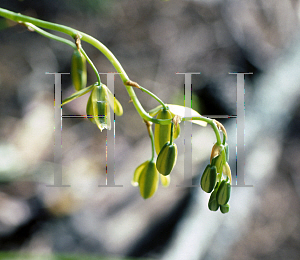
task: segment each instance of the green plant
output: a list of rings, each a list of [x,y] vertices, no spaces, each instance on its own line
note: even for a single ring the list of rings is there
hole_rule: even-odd
[[[228,192],[228,186],[230,189],[231,177],[230,168],[228,164],[228,147],[226,143],[227,136],[226,131],[222,124],[215,120],[202,116],[196,111],[189,109],[193,116],[189,117],[185,117],[185,113],[188,108],[173,104],[166,104],[158,97],[153,93],[130,79],[120,63],[109,49],[96,39],[85,33],[66,26],[37,19],[4,9],[0,7],[0,16],[11,20],[27,27],[29,31],[33,31],[51,39],[68,45],[75,50],[72,59],[71,75],[74,87],[76,92],[61,102],[64,105],[81,96],[91,92],[87,105],[87,116],[92,122],[96,124],[101,131],[104,129],[110,129],[110,106],[114,108],[114,113],[119,116],[123,114],[123,110],[121,105],[112,94],[106,86],[102,83],[97,69],[81,45],[82,40],[89,43],[99,50],[112,64],[118,73],[136,110],[146,124],[152,147],[152,157],[136,168],[132,182],[134,186],[139,185],[142,197],[146,199],[151,197],[156,191],[160,177],[163,186],[168,186],[170,182],[170,177],[169,175],[176,163],[177,153],[177,149],[176,144],[172,142],[178,137],[180,130],[180,122],[189,120],[196,124],[204,126],[208,124],[212,127],[216,137],[216,143],[213,148],[209,167],[209,171],[205,169],[205,175],[201,180],[201,187],[207,192],[211,192],[214,188],[214,207],[208,207],[213,210],[219,207],[218,203],[221,201],[223,213],[228,212],[229,208],[226,204],[228,200],[222,199]],[[159,105],[147,113],[141,104],[135,93],[134,88],[146,93],[151,97],[158,101]],[[86,62],[91,66],[97,78],[97,82],[86,88]],[[61,32],[71,37],[73,41],[57,36],[40,28]],[[227,176],[226,188],[227,189],[218,195],[217,190],[221,181],[224,187],[223,180]],[[213,169],[217,172],[210,176],[205,176]],[[152,124],[155,123],[155,133],[152,132]],[[155,161],[155,149],[159,159]],[[224,134],[221,142],[220,132]],[[211,183],[207,183],[209,179]]]

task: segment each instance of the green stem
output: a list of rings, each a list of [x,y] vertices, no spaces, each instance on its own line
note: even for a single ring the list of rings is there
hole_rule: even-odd
[[[10,11],[2,8],[0,8],[0,16],[7,18],[16,22],[31,23],[39,27],[57,31],[70,35],[74,40],[78,35],[81,37],[81,41],[85,41],[97,48],[101,52],[106,56],[106,57],[112,64],[119,74],[133,103],[137,111],[141,117],[145,120],[158,124],[165,125],[170,124],[172,119],[156,119],[150,116],[144,109],[140,103],[132,87],[125,84],[130,80],[128,76],[123,68],[120,63],[109,49],[95,38],[87,34],[67,26],[57,24],[41,20],[16,13]],[[204,121],[211,125],[216,135],[218,145],[221,144],[221,140],[219,132],[217,127],[213,120],[208,118],[200,117],[192,117],[191,119]],[[154,95],[150,95],[157,100],[165,107],[164,103]],[[70,45],[66,39],[65,43]],[[188,120],[188,118],[184,118],[183,120]],[[147,93],[150,94],[150,92]]]
[[[75,51],[77,48],[77,47],[75,43],[71,41],[66,39],[52,34],[30,23],[26,22],[24,23],[28,28],[29,30],[33,30],[38,33],[45,37],[49,38],[68,45],[72,47]],[[91,60],[81,46],[80,50],[90,65],[93,69],[96,75],[99,84],[101,84],[101,82],[99,74],[96,68]]]
[[[214,121],[215,120],[208,118],[204,117],[200,116],[202,117],[188,117],[182,118],[182,121],[193,120],[198,120],[203,121],[209,124],[210,124],[214,131],[216,136],[218,146],[219,145],[221,145],[221,140],[220,133],[217,126]]]
[[[45,31],[34,25],[32,23],[24,22],[24,24],[29,28],[27,29],[32,30],[40,34],[45,37],[49,38],[68,45],[72,47],[75,51],[77,49],[76,44],[73,42],[64,38],[57,36]]]
[[[155,160],[154,159],[155,153],[154,138],[153,132],[151,127],[150,129],[150,133],[149,133],[151,141],[151,145],[152,151],[151,161]]]
[[[224,132],[223,135],[223,140],[222,144],[225,145],[226,141],[226,136]]]
[[[144,109],[141,105],[132,87],[127,85],[125,85],[128,93],[136,109],[139,114],[144,120],[149,121],[156,124],[167,125],[171,123],[172,119],[157,119],[150,116]]]
[[[101,81],[99,73],[97,69],[91,60],[86,53],[82,47],[80,47],[80,51],[84,56],[94,71],[96,75],[98,83],[100,84],[98,85],[101,85]]]
[[[142,91],[146,93],[155,99],[162,105],[165,110],[167,110],[167,107],[164,102],[153,93],[150,91],[139,85],[139,87]]]
[[[30,17],[1,8],[0,9],[0,16],[7,18],[16,22],[24,22],[22,23],[28,22],[34,24],[39,27],[57,31],[70,35],[74,40],[78,35],[81,37],[81,41],[85,41],[92,45],[105,55],[107,59],[111,62],[114,67],[119,74],[134,105],[137,111],[142,118],[148,121],[158,124],[168,124],[172,121],[168,120],[158,120],[150,116],[143,108],[135,94],[134,89],[130,86],[126,85],[126,82],[130,80],[128,76],[123,68],[120,63],[109,49],[103,44],[93,37],[80,31],[74,29],[70,27],[49,22]]]
[[[170,138],[170,144],[173,144],[173,130],[174,124],[172,119],[171,129]]]

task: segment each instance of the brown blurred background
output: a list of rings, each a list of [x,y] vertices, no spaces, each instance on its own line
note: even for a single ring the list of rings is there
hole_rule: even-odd
[[[300,71],[299,0],[222,1],[192,0],[181,1],[137,0],[37,1],[16,1],[1,0],[0,7],[41,19],[69,26],[85,32],[98,39],[114,53],[131,79],[155,93],[167,103],[184,104],[184,77],[175,72],[202,72],[192,77],[193,107],[204,115],[236,115],[236,77],[228,72],[254,72],[245,76],[245,152],[245,182],[255,186],[251,188],[233,188],[230,202],[231,208],[227,215],[207,209],[208,196],[198,188],[183,189],[175,186],[183,182],[184,141],[182,135],[177,141],[180,156],[172,175],[171,185],[167,189],[160,186],[154,197],[145,201],[140,197],[138,188],[131,186],[130,182],[135,168],[151,156],[150,143],[145,126],[135,110],[120,79],[116,76],[114,93],[123,106],[124,116],[116,118],[115,161],[115,182],[123,188],[103,188],[97,186],[105,183],[106,131],[101,132],[86,119],[63,119],[62,137],[63,157],[63,184],[69,184],[71,188],[49,188],[45,184],[53,184],[54,122],[54,77],[45,72],[70,72],[72,51],[69,47],[41,36],[9,21],[0,19],[0,248],[2,252],[17,252],[56,257],[60,253],[83,256],[88,255],[122,259],[127,257],[157,259],[298,259],[300,254],[299,159],[300,124],[299,109]],[[210,150],[215,141],[212,129],[193,126],[193,176],[196,184],[209,160]],[[232,172],[236,173],[236,119],[220,119],[228,130]],[[101,73],[116,71],[99,51],[85,43],[81,43]],[[84,96],[62,107],[62,113],[66,115],[85,115],[85,106],[88,96]],[[74,93],[70,75],[62,76],[62,98]],[[142,92],[135,91],[146,111],[159,104]],[[93,71],[88,67],[88,85],[96,81]]]

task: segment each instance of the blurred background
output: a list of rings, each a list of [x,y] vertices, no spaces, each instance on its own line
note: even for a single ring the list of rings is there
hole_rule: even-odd
[[[135,167],[151,157],[151,148],[145,125],[135,110],[119,77],[115,76],[115,95],[123,105],[124,115],[115,119],[115,183],[124,187],[97,187],[105,184],[106,146],[106,131],[101,132],[85,118],[63,118],[62,123],[62,150],[63,184],[72,186],[63,188],[46,187],[54,182],[54,76],[45,72],[70,72],[72,49],[4,19],[0,19],[0,245],[0,259],[196,259],[298,259],[300,254],[300,171],[300,104],[300,69],[299,0],[260,0],[256,1],[186,0],[142,0],[109,0],[65,1],[1,0],[0,7],[41,19],[69,26],[89,34],[102,42],[114,53],[131,79],[155,93],[167,103],[184,104],[184,77],[176,72],[202,72],[192,77],[193,108],[205,115],[236,115],[236,77],[229,72],[254,72],[245,76],[245,183],[254,187],[236,187],[232,189],[230,213],[210,212],[207,207],[209,196],[199,188],[177,188],[184,181],[184,123],[177,142],[179,155],[177,164],[171,175],[171,185],[167,188],[159,187],[155,196],[145,201],[140,197],[138,188],[130,185]],[[193,125],[193,181],[197,184],[205,167],[209,162],[210,152],[215,140],[212,129]],[[220,119],[227,129],[232,173],[236,175],[236,118]],[[99,51],[85,43],[81,44],[101,73],[116,71]],[[88,94],[64,106],[62,115],[84,115]],[[74,92],[70,76],[65,74],[62,78],[62,99]],[[146,111],[156,107],[159,103],[137,90],[137,94]],[[88,84],[95,83],[96,77],[88,67]],[[105,74],[100,78],[106,82]]]

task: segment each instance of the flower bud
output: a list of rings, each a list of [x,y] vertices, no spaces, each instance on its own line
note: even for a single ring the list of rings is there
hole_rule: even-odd
[[[207,165],[202,175],[200,183],[201,187],[205,192],[210,193],[214,188],[216,183],[217,175],[217,169],[215,166]]]
[[[217,190],[215,190],[211,193],[210,198],[208,204],[208,208],[212,211],[217,211],[219,207],[219,205],[216,198]]]
[[[162,148],[157,158],[156,167],[159,172],[164,176],[169,175],[176,163],[177,159],[177,146],[175,143],[171,144],[169,143],[171,142],[167,142]]]
[[[213,147],[211,152],[210,163],[212,162],[212,159],[220,154],[220,146],[215,143]]]
[[[227,161],[224,166],[223,164],[223,175],[229,178],[230,184],[232,183],[232,179],[231,170],[229,165]]]
[[[223,165],[224,165],[226,161],[225,160],[225,155],[224,150],[225,149],[221,150],[219,155],[215,157],[211,160],[211,164],[212,166],[216,166],[217,170],[217,173],[222,173],[223,169]]]
[[[134,173],[133,178],[131,182],[131,183],[133,186],[137,186],[139,185],[139,181],[140,175],[144,168],[145,168],[146,164],[148,164],[148,161],[145,161],[145,162],[139,165],[136,169]]]
[[[228,181],[228,177],[227,180],[222,180],[219,187],[216,195],[218,204],[223,205],[225,205],[229,200],[231,191],[231,187],[229,182]]]
[[[171,129],[171,121],[170,124],[165,125],[157,124],[155,125],[154,136],[155,149],[157,154],[159,154],[162,148],[166,143],[170,141]],[[170,111],[168,110],[164,110],[163,108],[158,112],[157,117],[157,119],[172,119],[172,115]]]
[[[161,182],[164,187],[168,187],[170,183],[170,175],[165,176],[161,174],[160,175]]]
[[[229,212],[229,204],[224,204],[226,205],[220,205],[220,211],[224,214]]]
[[[90,121],[96,124],[101,131],[104,129],[110,129],[111,127],[110,114],[110,109],[107,96],[108,96],[107,88],[105,85],[101,84],[102,85],[95,84],[91,94],[87,103],[87,115]]]
[[[75,50],[74,51],[72,56],[71,69],[71,76],[72,82],[76,90],[77,91],[78,91],[86,87],[87,79],[86,59],[77,49]]]
[[[173,138],[176,139],[179,137],[181,131],[179,122],[176,126],[174,124],[173,130],[174,128],[173,134]]]
[[[147,161],[147,162],[142,170],[140,174],[139,181],[140,192],[141,196],[145,199],[149,198],[154,195],[158,187],[159,179],[159,174],[156,168],[155,162],[151,161]]]
[[[121,116],[123,114],[123,110],[122,106],[119,101],[115,98],[111,91],[106,87],[107,89],[108,97],[108,101],[111,108],[113,108],[114,113],[118,116]]]

